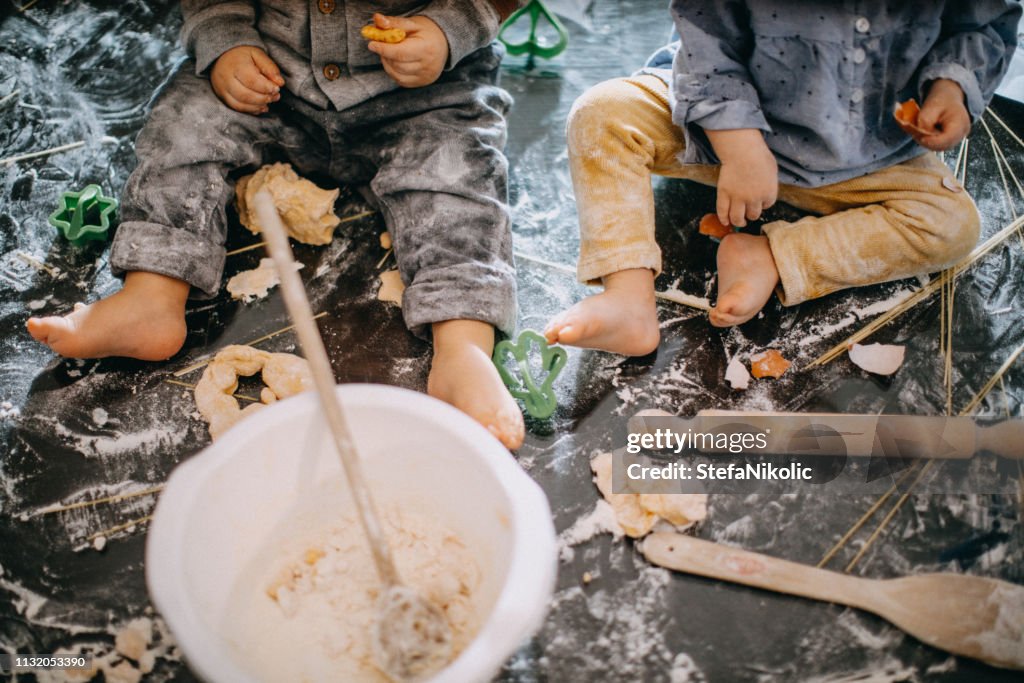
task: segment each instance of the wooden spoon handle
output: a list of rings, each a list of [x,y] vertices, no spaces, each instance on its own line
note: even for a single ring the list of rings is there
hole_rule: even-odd
[[[263,189],[255,194],[253,203],[262,228],[262,232],[279,277],[283,297],[310,369],[319,396],[321,408],[334,440],[359,516],[368,539],[372,555],[383,583],[388,586],[398,585],[400,581],[378,513],[362,471],[361,462],[336,393],[336,383],[327,353],[315,321],[304,287],[297,271],[285,229],[270,194]]]
[[[648,560],[660,566],[678,571],[808,598],[832,602],[869,610],[871,587],[875,582],[735,548],[677,533],[659,532],[647,536],[642,542],[641,551]]]

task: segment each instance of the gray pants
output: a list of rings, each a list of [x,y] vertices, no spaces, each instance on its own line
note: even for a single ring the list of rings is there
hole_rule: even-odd
[[[233,178],[240,169],[253,170],[266,162],[287,158],[301,175],[323,172],[340,183],[361,186],[378,205],[393,239],[396,259],[406,286],[402,308],[407,326],[419,336],[428,336],[430,323],[459,319],[480,320],[509,333],[515,325],[516,290],[507,195],[507,161],[502,152],[506,140],[505,115],[512,101],[495,83],[501,53],[490,47],[477,51],[429,87],[391,91],[343,111],[319,110],[283,91],[282,100],[260,117],[232,111],[216,97],[207,79],[195,76],[191,62],[185,63],[166,85],[136,143],[138,165],[126,184],[122,199],[121,220],[109,259],[114,272],[148,271],[180,279],[212,297],[220,289],[227,229],[226,207],[233,195]]]

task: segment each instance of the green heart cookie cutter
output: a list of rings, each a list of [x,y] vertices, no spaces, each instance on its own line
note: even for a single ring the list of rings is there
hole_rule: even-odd
[[[539,0],[531,0],[528,4],[513,13],[504,23],[499,33],[498,38],[505,46],[510,55],[517,55],[528,54],[531,66],[534,57],[539,57],[543,59],[551,59],[564,51],[568,45],[569,37],[567,30],[558,18]],[[530,31],[527,39],[522,42],[516,43],[509,42],[504,36],[509,28],[525,17],[530,20]],[[558,37],[557,43],[545,44],[537,35],[537,28],[542,17],[554,30]]]
[[[515,341],[504,340],[496,344],[492,358],[504,383],[508,388],[513,397],[523,400],[527,413],[537,419],[546,419],[553,414],[557,406],[557,400],[552,387],[555,380],[567,363],[567,351],[559,346],[549,346],[544,336],[532,330],[524,330]],[[532,345],[539,349],[541,361],[541,370],[544,374],[543,379],[535,379],[530,372],[529,358]],[[512,358],[518,371],[519,377],[507,367],[508,356]]]
[[[113,222],[118,205],[117,200],[103,195],[100,185],[90,184],[79,192],[66,192],[61,195],[59,207],[48,218],[48,222],[59,231],[75,246],[81,246],[89,241],[105,241],[108,237],[109,230]]]

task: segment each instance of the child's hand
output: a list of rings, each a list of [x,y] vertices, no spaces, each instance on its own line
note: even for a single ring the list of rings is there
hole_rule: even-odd
[[[932,82],[918,117],[917,127],[929,134],[911,133],[915,140],[922,146],[935,151],[942,151],[950,148],[960,142],[971,132],[971,119],[964,103],[964,93],[956,82],[946,79],[938,79]]]
[[[764,140],[762,133],[755,129],[737,129],[733,130],[705,130],[721,162],[717,195],[717,215],[722,224],[740,227],[746,226],[748,220],[757,220],[764,211],[776,202],[778,191],[778,169],[776,160]]]
[[[386,73],[401,86],[411,88],[426,86],[436,81],[443,71],[449,57],[449,47],[445,34],[435,22],[425,16],[416,16],[408,18],[386,16],[375,13],[374,20],[376,27],[383,29],[397,28],[406,31],[406,38],[400,43],[390,44],[377,41],[370,41],[367,48],[381,57],[383,67]]]
[[[224,52],[216,61],[210,72],[210,79],[212,87],[217,96],[228,106],[237,111],[256,115],[266,112],[269,104],[280,99],[279,89],[284,85],[284,81],[276,64],[262,49],[250,46],[239,46]]]

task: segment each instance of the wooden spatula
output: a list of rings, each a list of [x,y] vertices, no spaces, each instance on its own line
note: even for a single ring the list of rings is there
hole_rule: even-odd
[[[829,571],[734,548],[676,533],[654,533],[642,540],[641,551],[648,560],[665,568],[778,592],[855,607],[878,615],[925,643],[955,654],[973,658],[998,667],[1024,669],[1024,587],[994,579],[947,573],[934,573],[888,580],[867,579]]]

